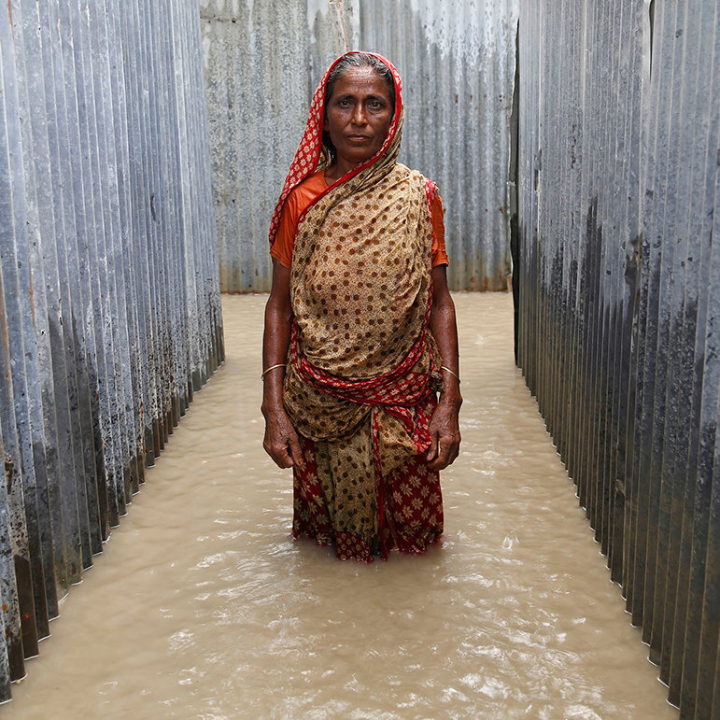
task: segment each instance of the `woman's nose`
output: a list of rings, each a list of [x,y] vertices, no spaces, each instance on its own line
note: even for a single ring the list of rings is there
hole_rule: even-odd
[[[364,105],[361,103],[357,103],[355,106],[352,117],[354,124],[358,125],[362,125],[366,124],[366,118]]]

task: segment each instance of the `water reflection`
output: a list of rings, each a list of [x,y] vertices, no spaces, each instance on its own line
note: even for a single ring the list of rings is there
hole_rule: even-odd
[[[581,509],[522,379],[512,363],[510,298],[505,295],[461,295],[456,298],[461,321],[464,404],[462,456],[444,476],[446,536],[422,557],[397,556],[370,566],[336,561],[332,550],[289,538],[292,495],[289,474],[274,468],[262,452],[258,373],[263,297],[227,297],[224,302],[228,363],[199,395],[131,509],[82,587],[74,590],[38,659],[29,663],[29,679],[17,687],[6,717],[314,718],[675,718],[636,630],[632,629]]]

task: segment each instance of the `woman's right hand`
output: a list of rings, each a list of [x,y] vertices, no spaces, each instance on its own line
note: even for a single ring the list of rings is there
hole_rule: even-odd
[[[279,467],[286,468],[296,465],[301,466],[303,462],[298,436],[283,406],[283,381],[285,370],[280,368],[286,364],[291,333],[292,313],[290,297],[290,270],[274,259],[272,288],[265,312],[265,324],[263,340],[263,366],[270,369],[262,374],[263,386],[263,399],[261,409],[266,421],[265,435],[263,445],[265,450]]]
[[[280,468],[289,468],[295,465],[302,466],[303,459],[298,436],[283,408],[274,411],[264,412],[266,423],[263,448]]]

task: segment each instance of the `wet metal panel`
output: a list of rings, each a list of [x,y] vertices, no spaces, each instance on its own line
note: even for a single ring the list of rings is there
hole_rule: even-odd
[[[720,365],[716,323],[720,322],[720,263],[715,240],[720,172],[720,3],[716,0],[691,3],[660,3],[637,0],[534,2],[520,1],[519,244],[518,360],[572,478],[615,580],[621,583],[633,623],[638,625],[682,718],[708,718],[720,715],[718,649],[720,622],[720,489],[717,430],[720,393]]]
[[[517,0],[455,0],[439,3],[434,0],[304,0],[257,2],[242,0],[200,0],[213,155],[213,190],[217,211],[222,289],[230,292],[266,291],[270,288],[271,266],[267,243],[269,220],[291,159],[302,134],[312,91],[328,64],[346,49],[360,48],[378,52],[392,60],[403,76],[407,114],[401,160],[437,181],[445,206],[446,239],[450,257],[449,280],[454,289],[505,290],[510,272],[509,227],[507,188],[510,147],[510,123],[516,62]]]
[[[145,465],[155,459],[195,393],[223,360],[219,284],[199,18],[196,1],[80,0],[76,2],[12,0],[0,14],[0,304],[0,437],[5,473],[0,494],[0,594],[3,606],[0,657],[0,700],[10,699],[10,682],[24,676],[24,659],[38,653],[38,639],[49,635],[49,620],[58,615],[58,598],[80,580],[143,482]]]

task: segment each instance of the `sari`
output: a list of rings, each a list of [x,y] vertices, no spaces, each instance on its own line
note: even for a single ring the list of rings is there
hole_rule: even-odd
[[[321,192],[299,217],[294,243],[289,290],[294,317],[283,394],[285,409],[300,437],[303,456],[293,467],[294,508],[293,535],[313,537],[319,544],[334,544],[339,558],[370,562],[377,553],[386,558],[389,551],[422,552],[443,533],[443,508],[438,472],[428,469],[424,456],[430,445],[429,423],[442,385],[439,355],[428,326],[432,303],[432,204],[438,189],[432,182],[397,162],[404,117],[400,77],[390,62],[376,55],[392,71],[395,87],[395,113],[381,150]],[[325,166],[322,142],[326,81],[334,63],[327,71],[314,96],[305,133],[293,161],[271,224],[270,241],[274,241],[285,201],[294,187]]]

